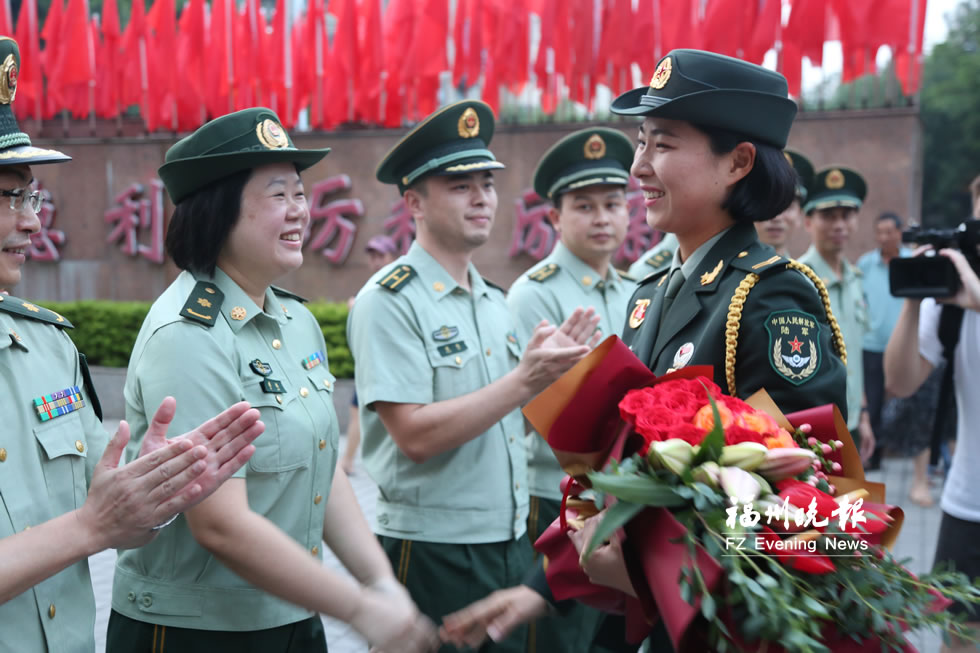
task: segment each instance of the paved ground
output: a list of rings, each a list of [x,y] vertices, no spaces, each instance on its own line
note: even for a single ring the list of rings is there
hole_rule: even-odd
[[[914,573],[924,573],[931,568],[941,513],[938,505],[927,509],[912,504],[907,498],[912,475],[912,459],[885,459],[882,471],[869,474],[871,480],[886,482],[888,501],[902,505],[905,513],[905,522],[894,552],[899,559],[909,558],[908,567]],[[96,640],[98,653],[103,653],[111,590],[112,572],[115,556],[114,550],[91,557],[90,562],[97,605]],[[331,653],[366,653],[368,649],[364,641],[345,624],[324,617],[324,622]],[[359,465],[351,480],[360,502],[369,522],[373,522],[374,512],[375,487]],[[912,643],[923,653],[939,653],[940,638],[931,633],[912,635]],[[345,573],[337,560],[326,549],[324,564]],[[939,486],[934,486],[934,495],[938,504]],[[341,452],[344,444],[342,439]]]

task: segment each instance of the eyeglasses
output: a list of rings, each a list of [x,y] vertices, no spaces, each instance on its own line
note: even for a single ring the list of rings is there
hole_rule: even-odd
[[[26,200],[35,213],[39,212],[43,201],[41,192],[36,190],[28,192],[25,188],[12,190],[0,189],[0,196],[9,197],[11,210],[20,211],[24,206]]]

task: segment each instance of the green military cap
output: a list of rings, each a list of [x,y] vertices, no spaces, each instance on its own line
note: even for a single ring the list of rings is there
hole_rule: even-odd
[[[849,207],[857,209],[861,207],[867,192],[866,182],[861,174],[852,169],[839,166],[833,166],[817,171],[811,184],[808,188],[808,198],[804,207],[804,213],[809,214],[811,211],[839,207]]]
[[[533,185],[536,193],[543,198],[553,199],[566,191],[597,184],[627,185],[629,178],[629,171],[633,158],[633,147],[628,137],[618,130],[601,127],[596,127],[574,132],[560,140],[545,153],[536,168]]]
[[[69,161],[70,157],[59,151],[33,147],[29,137],[26,133],[21,132],[11,107],[16,93],[18,77],[20,70],[20,55],[17,41],[3,35],[0,39],[0,165],[31,165]]]
[[[330,148],[303,150],[296,148],[275,112],[266,108],[256,107],[235,112],[214,119],[179,141],[167,151],[164,164],[158,171],[173,202],[178,203],[186,197],[216,181],[240,171],[264,165],[281,162],[292,162],[301,171],[317,163],[329,152]]]
[[[611,109],[616,114],[655,116],[729,130],[780,148],[784,147],[797,109],[796,104],[788,98],[788,87],[785,76],[757,65],[723,55],[697,50],[679,49],[672,51],[660,60],[648,86],[628,91],[614,100]]]
[[[503,164],[497,161],[488,147],[494,133],[494,116],[491,107],[482,101],[464,100],[449,105],[433,113],[401,139],[385,156],[377,168],[376,178],[383,183],[397,184],[402,193],[416,181],[428,175],[451,175],[483,170],[505,168]]]
[[[814,168],[810,160],[802,154],[797,151],[786,148],[783,155],[793,168],[797,176],[797,197],[801,203],[805,201],[807,197],[809,188],[812,184],[815,176]]]

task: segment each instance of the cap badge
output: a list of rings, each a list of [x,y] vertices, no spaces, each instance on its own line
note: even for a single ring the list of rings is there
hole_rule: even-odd
[[[468,107],[461,115],[458,122],[458,133],[461,138],[472,138],[478,136],[480,127],[478,115],[472,107]]]
[[[0,68],[0,103],[5,104],[10,104],[13,100],[15,96],[17,84],[17,66],[15,58],[13,54],[8,54]]]
[[[833,169],[828,172],[825,180],[825,184],[828,189],[835,190],[842,188],[846,182],[843,173],[838,169]]]
[[[670,77],[672,69],[671,57],[666,57],[659,64],[650,82],[650,87],[655,90],[659,90],[665,87]]]
[[[264,119],[256,128],[256,135],[261,144],[268,149],[283,149],[289,147],[289,141],[280,125],[270,119]]]
[[[593,134],[586,142],[584,146],[584,155],[586,159],[595,160],[603,158],[606,153],[606,145],[600,134]]]

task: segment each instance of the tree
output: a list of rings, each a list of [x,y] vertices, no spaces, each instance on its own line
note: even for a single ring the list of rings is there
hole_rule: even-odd
[[[971,214],[968,183],[980,173],[980,0],[966,0],[955,9],[946,41],[935,46],[925,61],[921,99],[921,113],[924,129],[923,218],[926,224],[954,226]]]

